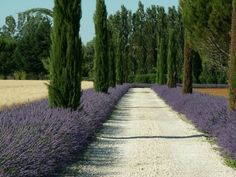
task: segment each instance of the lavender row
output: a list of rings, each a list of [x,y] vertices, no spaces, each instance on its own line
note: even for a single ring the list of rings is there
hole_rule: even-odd
[[[21,177],[48,176],[53,173],[57,169],[66,164],[74,159],[75,155],[79,153],[88,143],[88,138],[95,134],[96,130],[106,119],[109,115],[120,98],[127,92],[131,85],[127,85],[119,86],[115,88],[110,88],[108,94],[98,93],[91,89],[83,92],[82,101],[83,108],[79,111],[71,111],[67,109],[49,109],[47,100],[44,100],[21,106],[16,107],[0,112],[0,176],[9,177]]]
[[[206,94],[198,93],[183,95],[180,88],[169,89],[168,87],[155,85],[151,88],[163,99],[176,111],[182,114],[186,115],[187,118],[191,120],[194,125],[200,130],[208,134],[212,137],[216,139],[218,144],[221,148],[222,152],[227,154],[231,156],[232,158],[236,160],[236,112],[230,111],[228,109],[228,105],[226,99],[222,97],[212,96]]]

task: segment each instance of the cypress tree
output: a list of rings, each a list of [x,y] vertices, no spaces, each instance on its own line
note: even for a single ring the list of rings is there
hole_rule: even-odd
[[[193,90],[192,87],[192,63],[191,54],[192,50],[190,46],[189,41],[187,39],[187,35],[185,35],[184,53],[184,62],[183,79],[183,93],[186,94],[191,94]]]
[[[167,65],[168,63],[167,71],[168,69],[167,74],[167,84],[169,88],[172,88],[176,87],[176,72],[177,74],[176,69],[176,52],[175,31],[174,29],[170,29],[169,31],[169,35],[168,50]]]
[[[117,50],[116,57],[116,66],[117,74],[116,72],[117,80],[117,84],[123,84],[123,83],[128,81],[128,77],[130,73],[129,58],[129,36],[131,29],[131,12],[127,10],[125,6],[122,5],[121,7],[121,11],[118,11],[117,14],[117,24],[116,43]]]
[[[106,93],[108,91],[109,83],[108,76],[109,72],[108,65],[109,64],[108,59],[108,47],[107,28],[107,14],[105,2],[104,0],[97,0],[96,3],[96,10],[94,18],[95,26],[95,32],[96,36],[95,41],[95,59],[94,63],[95,69],[94,67],[95,75],[95,84],[94,82],[95,90],[97,91]]]
[[[159,50],[158,48],[159,53],[158,51],[157,67],[157,83],[163,85],[165,84],[165,70],[164,72],[165,68],[164,70],[165,61],[166,57],[165,59],[165,39],[163,37],[160,39]]]
[[[168,42],[167,39],[168,38],[167,33],[167,23],[168,23],[167,19],[167,15],[165,12],[165,11],[164,7],[158,7],[157,10],[158,14],[157,15],[158,20],[157,25],[157,31],[158,38],[157,43],[158,41],[157,59],[157,83],[162,85],[166,84],[167,65],[167,59],[166,61],[167,54],[166,54],[167,52],[166,47],[167,49],[167,45],[166,43]]]
[[[79,38],[80,23],[81,15],[81,0],[68,1],[66,0],[54,0],[55,4],[53,13],[54,21],[52,36],[52,43],[50,57],[50,74],[49,97],[49,105],[52,107],[60,107],[76,109],[80,105],[81,87],[81,65],[82,61],[81,46],[81,42]]]
[[[116,85],[116,71],[115,54],[114,47],[115,47],[113,43],[113,37],[111,29],[109,29],[108,32],[108,51],[109,67],[109,76],[108,74],[109,86],[111,87],[115,87]]]
[[[116,59],[117,57],[116,66],[116,78],[117,84],[122,85],[124,82],[124,72],[123,68],[124,70],[123,65],[123,52],[122,54],[123,50],[122,51],[123,47],[123,41],[121,36],[122,36],[120,32],[118,39],[117,40],[117,55]]]
[[[236,0],[233,0],[232,6],[233,6],[232,16],[231,33],[231,46],[229,66],[229,105],[232,110],[236,110]]]

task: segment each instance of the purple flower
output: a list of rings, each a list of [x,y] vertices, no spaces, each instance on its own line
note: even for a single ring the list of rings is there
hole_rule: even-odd
[[[218,144],[221,148],[223,153],[226,153],[230,155],[236,160],[236,112],[230,111],[228,110],[228,106],[226,98],[199,93],[195,93],[191,94],[183,95],[180,88],[169,89],[168,87],[164,86],[153,85],[152,89],[163,99],[176,111],[183,114],[194,123],[197,128],[202,131],[208,134],[212,137],[216,138]]]
[[[109,89],[109,94],[97,93],[92,89],[84,91],[81,100],[83,107],[82,111],[74,111],[72,112],[68,109],[49,109],[47,100],[43,100],[1,111],[0,114],[0,176],[9,177],[7,176],[22,177],[45,176],[51,175],[57,169],[71,161],[88,143],[88,138],[92,136],[97,128],[106,120],[116,104],[119,100],[128,90],[131,86],[127,84]]]

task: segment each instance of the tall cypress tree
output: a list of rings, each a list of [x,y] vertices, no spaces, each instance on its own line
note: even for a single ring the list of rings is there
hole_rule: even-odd
[[[166,47],[167,49],[167,44],[165,44],[169,41],[167,41],[168,37],[166,33],[167,29],[167,13],[166,15],[165,10],[163,7],[159,7],[157,8],[158,14],[158,22],[157,26],[158,34],[158,38],[157,43],[158,41],[157,59],[157,83],[162,85],[166,84],[167,65],[167,59],[166,61],[167,54],[166,54],[167,52]]]
[[[52,107],[62,107],[75,109],[79,107],[80,102],[81,90],[81,65],[82,61],[81,48],[81,42],[79,38],[80,23],[81,15],[81,0],[68,1],[66,0],[55,0],[55,5],[53,13],[54,21],[52,36],[52,43],[50,57],[50,74],[49,97],[49,105]]]
[[[183,79],[183,93],[185,94],[189,94],[189,93],[191,94],[193,90],[192,85],[192,61],[191,54],[192,50],[190,46],[189,41],[187,38],[188,36],[187,37],[187,33],[186,31],[185,38],[184,55],[184,62]]]
[[[230,107],[232,110],[236,110],[236,0],[233,0],[232,4],[233,8],[232,17],[231,34],[231,52],[229,66],[229,103]]]
[[[146,67],[147,61],[146,63],[147,57],[146,58],[147,53],[145,43],[144,44],[146,34],[145,33],[144,28],[145,30],[145,20],[146,16],[145,12],[144,5],[141,1],[139,1],[137,10],[133,15],[133,33],[134,49],[136,54],[135,59],[137,62],[137,74],[146,74],[147,72],[147,65]]]
[[[173,88],[176,87],[176,72],[177,74],[176,69],[176,47],[175,34],[175,30],[173,29],[169,29],[169,35],[168,50],[168,54],[167,61],[168,65],[167,70],[167,84],[169,88]]]
[[[119,85],[123,84],[125,80],[124,79],[124,71],[123,64],[124,66],[123,62],[124,62],[123,56],[124,56],[122,52],[123,52],[123,42],[124,44],[121,33],[120,31],[119,36],[117,40],[117,52],[116,56],[117,60],[116,63],[116,81],[118,85],[119,83]]]
[[[131,12],[127,10],[125,6],[121,5],[121,10],[117,12],[117,16],[118,24],[119,24],[117,30],[116,37],[117,49],[116,54],[117,62],[116,60],[117,66],[116,68],[117,72],[117,84],[123,84],[123,83],[128,81],[128,77],[130,73],[129,58],[129,36],[131,29],[131,20],[130,22],[131,16]]]
[[[108,46],[107,27],[107,14],[105,2],[104,0],[97,0],[96,3],[96,10],[94,18],[95,26],[95,32],[96,36],[95,43],[95,59],[94,63],[95,79],[94,87],[95,85],[95,90],[101,92],[107,92],[109,86],[109,82],[108,77],[109,72],[108,51]]]
[[[166,57],[165,50],[165,40],[162,36],[161,40],[159,40],[160,42],[158,52],[157,67],[157,75],[156,80],[157,78],[157,83],[163,85],[165,84],[165,71],[164,66],[166,61],[164,60],[166,60],[165,55]]]
[[[109,72],[108,76],[109,84],[110,87],[115,87],[116,85],[116,69],[115,56],[115,52],[114,47],[115,47],[113,43],[113,37],[112,30],[111,26],[109,26],[108,31],[108,51],[109,67]]]

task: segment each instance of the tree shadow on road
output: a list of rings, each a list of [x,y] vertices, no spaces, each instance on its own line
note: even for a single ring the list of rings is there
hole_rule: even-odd
[[[204,134],[200,134],[198,135],[182,136],[140,136],[124,137],[110,137],[112,136],[104,137],[105,136],[101,137],[105,139],[122,140],[126,140],[139,139],[187,139],[196,138],[200,138],[204,137],[207,138],[208,136]]]
[[[101,137],[108,136],[114,136],[119,134],[124,131],[124,127],[123,127],[125,123],[114,121],[111,116],[111,119],[105,123],[96,135],[96,137],[93,142],[89,145],[87,149],[84,153],[79,155],[77,163],[76,163],[69,167],[63,170],[62,174],[56,176],[59,177],[100,177],[111,176],[115,176],[118,174],[113,170],[108,170],[116,166],[118,161],[122,159],[122,153],[119,148],[119,147],[126,142],[119,140],[105,139]],[[123,116],[126,114],[124,112]]]

